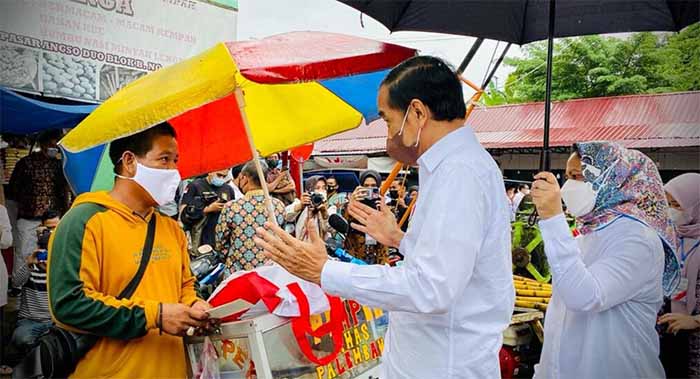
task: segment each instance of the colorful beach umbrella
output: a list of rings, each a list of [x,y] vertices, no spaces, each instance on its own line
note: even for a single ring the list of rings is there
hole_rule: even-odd
[[[255,149],[263,156],[300,146],[359,126],[363,118],[371,120],[377,117],[376,96],[381,81],[395,65],[417,53],[413,49],[372,40],[337,34],[314,32],[292,32],[255,41],[222,43],[194,57],[144,76],[126,86],[102,104],[59,142],[64,154],[64,172],[75,193],[112,188],[113,181],[112,166],[108,154],[109,141],[139,132],[167,120],[176,128],[180,152],[179,170],[183,178],[229,167],[257,156],[248,138],[252,139]],[[250,134],[245,133],[247,118]]]

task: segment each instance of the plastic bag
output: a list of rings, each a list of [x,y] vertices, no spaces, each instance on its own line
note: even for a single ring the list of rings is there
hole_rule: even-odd
[[[201,352],[199,365],[200,371],[196,378],[199,379],[220,379],[221,376],[219,368],[218,355],[216,349],[211,341],[209,337],[205,337],[202,352]]]

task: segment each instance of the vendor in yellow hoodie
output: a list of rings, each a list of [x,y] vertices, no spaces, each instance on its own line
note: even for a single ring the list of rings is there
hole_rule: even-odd
[[[86,332],[103,337],[80,361],[71,378],[181,378],[186,376],[186,363],[182,335],[191,327],[200,327],[206,325],[208,304],[196,297],[193,277],[190,270],[185,235],[173,219],[160,214],[153,208],[173,200],[180,177],[176,168],[178,149],[175,132],[171,125],[162,123],[140,133],[112,142],[108,153],[115,166],[116,179],[112,192],[87,193],[78,197],[55,231],[50,247],[48,267],[48,283],[50,310],[57,324],[70,330]],[[130,299],[115,299],[137,272],[146,236],[148,221],[156,216],[156,228],[152,256],[140,284]]]

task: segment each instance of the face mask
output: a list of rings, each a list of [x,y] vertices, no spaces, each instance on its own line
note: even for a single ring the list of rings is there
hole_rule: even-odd
[[[211,184],[216,187],[220,187],[222,186],[226,183],[226,179],[218,176],[216,176],[211,180]]]
[[[561,189],[561,196],[569,212],[576,217],[581,217],[591,212],[595,206],[597,195],[597,191],[594,190],[592,184],[576,180],[567,180]]]
[[[173,201],[171,201],[159,207],[158,208],[162,214],[172,217],[178,214],[178,206],[177,202]]]
[[[164,205],[174,200],[177,189],[181,179],[178,169],[158,169],[145,166],[137,162],[137,170],[135,176],[131,178],[125,177],[118,175],[117,176],[123,179],[132,180],[142,187],[153,199],[160,206]]]
[[[401,127],[398,133],[387,139],[386,146],[387,154],[391,157],[400,162],[411,165],[416,165],[419,156],[418,145],[419,147],[420,136],[422,129],[419,129],[416,141],[413,145],[407,147],[403,145],[401,136],[402,136],[409,112],[410,106],[406,111]]]
[[[333,193],[336,192],[336,191],[338,187],[336,186],[328,186],[328,191],[329,193]]]
[[[59,150],[60,149],[51,147],[52,148],[47,148],[47,156],[51,158],[57,158],[59,155]]]
[[[686,224],[687,222],[685,218],[685,213],[682,211],[675,208],[669,208],[668,213],[669,216],[676,226],[682,226]]]
[[[389,191],[389,194],[390,198],[394,199],[398,199],[399,197],[399,191],[397,190],[393,190],[393,189]]]

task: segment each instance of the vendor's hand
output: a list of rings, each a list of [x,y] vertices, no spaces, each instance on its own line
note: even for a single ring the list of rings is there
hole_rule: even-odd
[[[209,318],[203,327],[197,329],[195,334],[200,335],[205,335],[214,332],[220,324],[220,320],[211,318]],[[199,310],[204,312],[208,312],[208,310],[213,309],[211,305],[205,301],[199,300],[193,304],[192,307],[193,310]]]
[[[202,300],[198,300],[192,305],[192,309],[195,310],[199,310],[205,312],[212,308],[212,306],[208,303],[207,302]]]
[[[223,209],[225,205],[225,202],[218,200],[204,208],[203,213],[207,214],[212,213],[220,213]]]
[[[563,213],[563,209],[561,199],[560,188],[556,178],[551,172],[541,172],[535,176],[535,180],[532,185],[532,189],[531,194],[533,202],[535,205],[540,219],[545,220]]]
[[[658,324],[668,324],[668,329],[667,329],[669,333],[675,334],[682,330],[692,330],[700,328],[700,324],[693,316],[685,314],[677,313],[668,313],[661,316],[658,321]]]
[[[372,208],[358,201],[354,200],[349,203],[348,210],[350,214],[359,223],[351,223],[352,228],[361,232],[368,234],[381,244],[386,246],[398,248],[403,237],[403,233],[398,225],[395,217],[389,206],[380,201],[380,211]]]
[[[310,218],[306,225],[307,230],[310,238],[310,242],[303,242],[294,238],[278,226],[267,222],[265,224],[265,228],[256,228],[257,235],[254,239],[255,243],[264,250],[265,256],[273,260],[294,275],[311,282],[321,285],[321,274],[324,266],[328,258],[326,251],[325,244],[321,239],[314,219]]]
[[[183,304],[164,304],[162,306],[162,323],[161,327],[163,331],[171,335],[184,336],[190,327],[198,328],[206,325],[208,318],[208,314],[200,308],[203,306],[193,307],[189,307]]]

